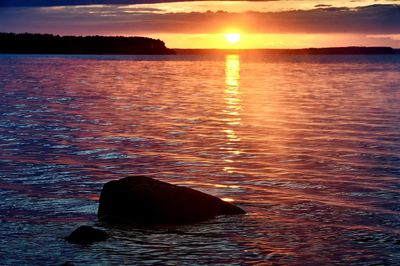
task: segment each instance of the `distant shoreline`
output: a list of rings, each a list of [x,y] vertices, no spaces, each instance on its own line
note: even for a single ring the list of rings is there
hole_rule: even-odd
[[[0,54],[64,54],[93,55],[169,55],[173,54],[184,55],[227,55],[231,54],[246,55],[389,55],[400,54],[400,49],[396,49],[389,47],[364,47],[360,46],[338,47],[314,48],[288,49],[183,49],[179,48],[173,49],[167,48],[165,44],[162,40],[144,37],[102,36],[63,36],[48,34],[23,33],[19,34],[13,33],[0,33]]]
[[[127,37],[117,36],[113,37],[101,36],[63,36],[48,34],[40,34],[24,33],[20,34],[10,33],[0,33],[0,53],[7,54],[64,54],[111,55],[144,55],[151,54],[158,55],[175,54],[175,51],[166,47],[164,42],[160,40],[144,37]]]
[[[400,49],[396,49],[389,47],[370,47],[352,46],[347,47],[338,47],[316,48],[287,49],[174,49],[177,55],[227,55],[231,54],[246,55],[380,55],[389,55],[400,54]]]

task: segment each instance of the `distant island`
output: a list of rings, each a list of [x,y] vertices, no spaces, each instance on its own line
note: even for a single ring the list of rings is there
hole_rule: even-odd
[[[242,55],[370,55],[385,54],[387,55],[400,54],[400,49],[396,49],[389,47],[331,47],[329,48],[314,48],[292,49],[175,49],[177,54],[196,55],[204,54],[213,55],[239,54]]]
[[[129,55],[136,54],[175,54],[175,51],[166,47],[164,41],[143,37],[124,37],[118,36],[114,37],[98,36],[63,36],[48,34],[40,34],[24,33],[20,34],[10,33],[0,33],[0,53],[29,54],[116,54],[120,55],[125,54]]]

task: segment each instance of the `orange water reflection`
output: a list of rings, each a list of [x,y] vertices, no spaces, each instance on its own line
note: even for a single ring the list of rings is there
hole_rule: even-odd
[[[232,117],[227,121],[228,125],[241,125],[240,111],[241,113],[241,102],[242,102],[240,90],[240,60],[239,55],[227,55],[225,63],[225,88],[224,93],[225,93],[224,97],[226,105],[224,112]],[[235,138],[230,137],[231,140]]]
[[[172,242],[163,234],[161,238],[147,234],[145,243],[163,243],[159,251],[169,250],[162,258],[179,254],[180,259],[193,250],[193,244],[198,240],[200,254],[191,254],[202,263],[214,255],[212,262],[226,264],[230,261],[220,261],[222,248],[239,264],[258,264],[270,260],[285,265],[307,264],[311,259],[325,265],[339,256],[352,258],[388,254],[393,250],[390,240],[398,236],[399,193],[399,113],[400,93],[394,84],[400,84],[399,66],[387,63],[379,66],[374,63],[336,63],[269,61],[251,60],[244,56],[230,55],[223,58],[197,60],[122,60],[80,60],[62,59],[21,61],[17,69],[0,64],[0,75],[10,75],[0,81],[4,93],[0,98],[2,114],[0,136],[2,181],[0,185],[0,197],[4,205],[0,209],[0,219],[32,220],[40,216],[55,219],[70,217],[88,219],[95,215],[97,196],[106,181],[133,174],[150,174],[165,181],[194,188],[233,201],[248,212],[247,216],[226,218],[228,222],[210,221],[205,225],[187,230],[208,232],[209,238],[171,236]],[[123,254],[154,253],[143,245],[135,247],[132,240],[124,235],[113,247],[117,259]],[[362,235],[386,235],[389,242],[371,241],[360,246],[352,240]],[[182,248],[180,253],[170,252],[171,242]],[[76,214],[78,208],[84,215]],[[368,250],[365,245],[375,246]]]
[[[237,132],[237,128],[241,126],[242,118],[241,120],[242,101],[240,89],[240,59],[239,55],[227,55],[225,61],[225,81],[224,98],[225,104],[223,112],[226,116],[225,123],[226,125],[223,131],[226,137],[226,145],[220,148],[228,153],[228,155],[225,159],[226,164],[223,168],[223,171],[227,173],[234,173],[235,169],[233,166],[235,162],[234,157],[240,155],[243,151],[239,142],[241,139]]]

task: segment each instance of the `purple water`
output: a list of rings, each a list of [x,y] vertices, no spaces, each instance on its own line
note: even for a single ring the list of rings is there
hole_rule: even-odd
[[[313,56],[249,58],[231,55],[226,57],[186,56],[50,56],[0,55],[0,265],[52,265],[70,262],[76,265],[110,264],[153,265],[252,265],[396,265],[400,259],[400,56]],[[112,236],[109,240],[84,247],[67,243],[62,238],[81,224],[95,225],[99,193],[104,183],[132,174],[147,174],[164,181],[191,187],[234,202],[248,212],[246,216],[219,217],[196,225],[148,228],[138,227],[102,228]]]

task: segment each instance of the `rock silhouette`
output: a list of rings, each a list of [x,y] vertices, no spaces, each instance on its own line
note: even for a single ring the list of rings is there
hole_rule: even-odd
[[[90,244],[94,242],[107,240],[110,236],[105,232],[101,230],[97,229],[96,229],[90,226],[80,226],[67,237],[65,238],[68,242],[76,244]]]
[[[219,215],[242,214],[246,212],[238,207],[222,200],[218,198],[190,188],[182,187],[159,181],[150,177],[142,176],[131,176],[115,181],[111,181],[105,184],[101,192],[99,203],[98,216],[100,221],[112,223],[128,223],[151,224],[180,224],[196,222],[212,218]]]

